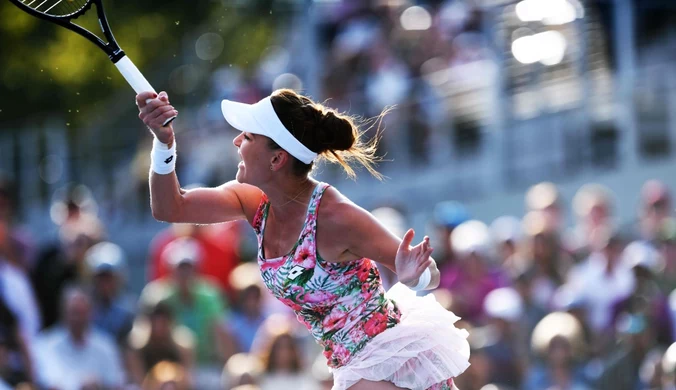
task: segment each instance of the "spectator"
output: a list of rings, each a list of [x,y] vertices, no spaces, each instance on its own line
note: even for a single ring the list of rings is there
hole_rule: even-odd
[[[244,385],[236,386],[231,388],[230,390],[261,390],[259,386],[250,384],[246,384]]]
[[[31,234],[27,229],[18,225],[15,214],[17,209],[15,188],[12,182],[0,175],[0,257],[6,257],[13,264],[27,272],[32,268],[34,259],[34,246]]]
[[[524,272],[527,266],[526,261],[522,256],[523,248],[522,248],[524,236],[522,223],[518,218],[511,216],[501,216],[493,221],[490,226],[490,230],[492,242],[496,247],[496,251],[500,266],[513,278],[518,275]]]
[[[56,324],[62,311],[60,305],[64,287],[71,284],[88,284],[90,280],[89,270],[84,260],[86,251],[94,244],[103,239],[104,233],[103,225],[94,213],[96,209],[95,202],[85,187],[81,186],[74,186],[54,195],[57,199],[52,206],[52,218],[59,227],[59,240],[42,248],[37,258],[31,276],[42,318],[42,329],[48,328]]]
[[[582,328],[583,338],[588,347],[586,352],[590,359],[595,359],[600,357],[608,351],[601,350],[606,346],[598,338],[597,334],[592,331],[588,323],[588,310],[581,292],[574,290],[568,285],[564,285],[555,292],[553,303],[555,312],[564,312],[573,316],[578,322]],[[604,341],[608,339],[605,337]]]
[[[633,290],[635,285],[635,278],[630,268],[622,262],[622,256],[623,244],[616,232],[608,231],[606,235],[605,244],[602,250],[593,252],[586,261],[574,268],[568,275],[568,283],[574,294],[580,297],[587,309],[588,316],[588,322],[593,332],[603,338],[612,337],[613,325],[613,308],[618,302],[627,298]]]
[[[583,367],[583,353],[584,339],[582,327],[574,317],[566,313],[555,312],[545,317],[536,327],[532,336],[531,345],[535,356],[539,356],[541,360],[533,366],[527,376],[523,389],[528,390],[555,389],[585,390],[590,388],[586,383]]]
[[[188,373],[183,366],[172,362],[161,361],[153,367],[143,381],[142,390],[187,390],[191,389],[186,380]]]
[[[661,389],[661,383],[664,376],[662,370],[662,360],[664,356],[664,349],[658,346],[649,352],[639,368],[639,372],[640,388],[645,389]]]
[[[311,388],[314,384],[313,379],[305,374],[305,367],[301,359],[301,355],[299,342],[289,333],[284,332],[277,335],[273,338],[263,356],[264,370],[260,380],[260,386],[262,390],[275,390],[281,388],[302,390]]]
[[[201,259],[196,272],[203,276],[211,278],[220,288],[222,292],[227,294],[227,299],[234,299],[234,291],[229,282],[229,277],[232,271],[240,262],[240,250],[242,231],[240,223],[234,221],[233,223],[221,224],[210,226],[175,224],[160,232],[153,240],[150,246],[148,275],[151,281],[168,276],[173,272],[171,266],[163,260],[163,254],[167,246],[178,238],[187,237],[191,238],[199,244],[201,255]]]
[[[29,344],[39,330],[41,320],[35,296],[28,273],[29,264],[32,246],[26,232],[17,228],[14,219],[15,212],[13,190],[10,182],[0,176],[0,298],[9,309],[16,317],[25,342]]]
[[[563,214],[562,200],[558,189],[555,184],[548,182],[542,182],[531,187],[526,194],[526,206],[527,212],[535,212],[542,216],[542,232],[551,234],[558,239],[564,221]]]
[[[244,353],[238,353],[231,357],[226,364],[223,373],[223,387],[232,389],[247,386],[254,386],[259,389],[257,385],[264,368],[262,362],[256,355]]]
[[[622,258],[623,263],[632,270],[635,281],[634,287],[629,296],[625,299],[617,303],[614,309],[616,319],[622,313],[629,313],[643,316],[647,320],[650,327],[654,332],[657,342],[663,345],[670,345],[674,340],[672,332],[673,327],[666,295],[660,289],[655,278],[664,268],[664,262],[658,251],[652,246],[643,241],[636,241],[627,246],[623,253]]]
[[[603,244],[604,236],[604,232],[613,226],[614,222],[612,220],[613,204],[612,193],[608,188],[599,184],[593,183],[582,186],[577,192],[573,200],[573,208],[576,218],[576,225],[569,236],[567,242],[568,248],[575,254],[577,259],[584,259],[592,252],[600,249]]]
[[[657,243],[657,248],[664,261],[664,269],[658,277],[658,282],[663,292],[668,293],[676,289],[676,218],[673,217],[666,220],[660,233],[659,239]]]
[[[523,223],[527,238],[527,251],[525,255],[528,259],[526,271],[532,291],[532,301],[543,309],[549,311],[552,306],[552,300],[555,292],[564,282],[564,276],[571,264],[570,260],[565,254],[560,246],[557,233],[552,231],[548,231],[547,224],[547,218],[542,211],[531,211],[524,218]]]
[[[83,290],[79,288],[71,288],[64,291],[63,304],[64,311],[63,326],[42,334],[38,342],[36,353],[37,359],[37,371],[40,382],[48,388],[64,390],[72,390],[95,389],[102,387],[109,389],[121,389],[124,381],[124,375],[118,350],[114,340],[107,335],[93,328],[91,316],[92,306],[90,296]]]
[[[435,260],[437,260],[440,271],[443,275],[446,270],[450,270],[457,266],[456,261],[456,255],[453,251],[450,238],[453,231],[456,227],[470,219],[469,213],[461,203],[453,201],[446,201],[437,204],[434,209],[433,216],[434,225],[436,229],[437,243],[432,244],[435,249]]]
[[[489,384],[490,380],[491,370],[490,358],[483,347],[486,343],[485,332],[475,332],[475,329],[466,326],[464,327],[469,333],[468,339],[471,348],[470,359],[470,365],[466,371],[461,375],[454,379],[454,384],[460,389],[480,389]]]
[[[664,354],[661,363],[662,376],[661,385],[663,390],[676,390],[676,343],[670,345]]]
[[[485,320],[483,309],[484,298],[493,290],[508,285],[508,279],[494,265],[491,258],[489,230],[484,223],[474,220],[463,223],[453,230],[450,239],[453,251],[457,254],[459,261],[456,272],[442,273],[440,287],[448,288],[454,296],[454,306],[459,310],[455,313],[468,321],[479,323]]]
[[[122,346],[126,343],[127,336],[132,327],[134,315],[132,301],[122,293],[126,270],[126,262],[124,253],[120,247],[110,242],[102,242],[95,245],[86,252],[85,258],[93,276],[93,322],[96,327],[110,335]]]
[[[594,385],[601,389],[608,389],[627,390],[639,388],[640,384],[639,368],[650,350],[656,345],[654,335],[648,324],[647,319],[641,315],[625,314],[618,319],[616,329],[618,342],[613,350],[606,359],[601,375]]]
[[[264,290],[262,286],[257,264],[253,263],[243,263],[236,268],[231,275],[231,285],[235,288],[237,296],[237,300],[232,312],[226,320],[224,325],[228,334],[236,345],[233,348],[238,352],[250,353],[255,336],[267,317],[264,307]]]
[[[143,315],[138,319],[130,335],[129,342],[129,348],[126,354],[131,380],[138,385],[144,384],[163,363],[172,363],[177,365],[175,372],[181,372],[179,383],[186,388],[190,388],[192,384],[191,372],[193,367],[194,353],[194,335],[187,327],[175,325],[172,310],[166,303],[159,303],[152,309],[147,319]]]
[[[550,312],[549,308],[544,308],[533,299],[534,290],[532,283],[533,274],[524,270],[521,274],[514,276],[512,280],[515,291],[519,294],[522,304],[523,316],[522,314],[521,324],[524,328],[525,335],[530,335],[537,324],[543,318]]]
[[[25,382],[34,383],[33,358],[29,350],[29,345],[19,325],[17,318],[5,303],[3,299],[0,299],[0,389],[3,384],[8,388],[13,387]]]
[[[222,369],[222,365],[234,351],[227,349],[228,344],[224,341],[227,336],[224,332],[221,323],[225,306],[217,286],[197,274],[196,267],[202,258],[201,246],[199,242],[189,237],[183,237],[174,241],[165,248],[162,257],[173,268],[173,273],[170,278],[160,279],[151,283],[145,287],[141,294],[141,307],[146,308],[151,307],[160,302],[165,302],[175,315],[176,322],[189,328],[196,336],[196,354],[195,383],[197,387],[210,388],[220,382],[220,376]]]
[[[528,335],[524,333],[523,320],[523,305],[519,295],[513,288],[500,288],[490,292],[484,302],[484,310],[489,320],[488,328],[491,335],[488,339],[490,340],[484,348],[486,355],[490,362],[490,382],[499,385],[506,385],[519,389],[526,366],[525,354],[522,348]]]
[[[656,180],[649,180],[643,186],[641,190],[641,202],[639,210],[640,230],[642,238],[648,241],[652,241],[657,239],[660,231],[663,229],[663,225],[668,222],[669,218],[672,214],[672,203],[669,188],[663,183]]]
[[[17,259],[11,256],[5,256],[1,253],[5,250],[0,248],[0,296],[11,312],[15,314],[17,318],[19,327],[26,341],[30,344],[40,328],[40,314],[34,292],[28,276],[24,268],[14,262]],[[6,236],[2,226],[0,224],[0,246],[3,242],[7,243]]]

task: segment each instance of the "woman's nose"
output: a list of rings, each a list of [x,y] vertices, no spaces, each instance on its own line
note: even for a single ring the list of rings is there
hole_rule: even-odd
[[[238,147],[242,144],[241,143],[242,134],[239,135],[233,139],[233,142],[234,146]]]

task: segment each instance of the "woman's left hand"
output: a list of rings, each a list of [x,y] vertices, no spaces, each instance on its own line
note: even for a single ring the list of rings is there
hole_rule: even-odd
[[[404,236],[402,241],[399,246],[395,259],[395,263],[396,273],[400,282],[411,288],[416,285],[421,274],[431,265],[433,261],[430,257],[433,250],[430,246],[429,241],[429,237],[426,236],[422,242],[413,247],[410,246],[415,234],[414,229],[409,229]]]

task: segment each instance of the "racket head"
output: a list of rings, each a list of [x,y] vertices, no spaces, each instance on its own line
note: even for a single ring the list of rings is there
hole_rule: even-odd
[[[53,20],[69,20],[77,18],[86,12],[96,0],[12,0],[8,0],[26,12],[38,17]]]
[[[105,13],[102,0],[8,0],[20,9],[35,17],[52,22],[75,32],[84,37],[102,49],[114,63],[120,60],[125,55],[117,43],[109,26]],[[75,19],[86,13],[93,5],[96,5],[96,12],[100,27],[107,41],[102,40],[99,36],[72,22]]]

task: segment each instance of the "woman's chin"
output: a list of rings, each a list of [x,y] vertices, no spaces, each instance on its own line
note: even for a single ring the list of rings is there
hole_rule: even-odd
[[[242,164],[240,164],[239,166],[238,164],[238,169],[236,173],[236,177],[235,178],[237,182],[241,183],[245,183],[244,178],[244,170]]]
[[[247,175],[245,168],[244,169],[241,165],[236,173],[235,180],[239,183],[244,184],[255,185],[250,179]]]
[[[246,184],[245,177],[244,179],[244,174],[239,171],[238,171],[236,175],[235,179],[238,183],[245,184]]]

